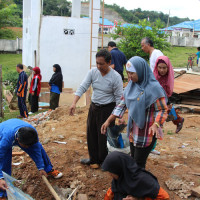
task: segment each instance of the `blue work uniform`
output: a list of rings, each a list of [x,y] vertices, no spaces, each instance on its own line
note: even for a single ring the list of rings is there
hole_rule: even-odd
[[[4,178],[3,177],[2,171],[6,172],[7,174],[11,175],[11,171],[12,153],[12,147],[17,145],[29,155],[35,163],[39,171],[40,170],[44,169],[47,173],[50,172],[53,168],[53,167],[48,156],[45,151],[40,142],[38,142],[28,148],[22,148],[19,144],[17,140],[17,132],[20,128],[25,127],[29,127],[35,129],[33,126],[19,119],[10,119],[0,124],[0,179]],[[6,195],[6,191],[0,190],[0,197],[5,197]]]
[[[118,72],[121,76],[123,81],[124,79],[123,72],[124,68],[124,64],[125,66],[127,62],[126,57],[123,52],[122,52],[117,48],[113,48],[110,53],[111,53],[112,58],[111,59],[111,65],[114,64],[115,68],[114,66],[114,70]]]
[[[19,96],[18,97],[18,106],[20,111],[20,115],[25,118],[29,117],[28,116],[28,111],[26,105],[26,96],[27,92],[28,78],[25,72],[23,70],[19,75],[19,77],[17,83],[17,88],[16,93],[18,93],[21,95]]]

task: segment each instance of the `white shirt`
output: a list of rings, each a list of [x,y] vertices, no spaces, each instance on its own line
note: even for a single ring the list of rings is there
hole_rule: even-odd
[[[153,72],[154,70],[154,66],[155,68],[156,61],[158,57],[163,56],[163,53],[159,50],[158,49],[154,49],[150,57],[150,67]]]

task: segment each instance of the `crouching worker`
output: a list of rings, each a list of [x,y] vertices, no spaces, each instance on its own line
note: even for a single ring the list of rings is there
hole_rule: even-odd
[[[13,146],[17,145],[29,155],[35,163],[39,171],[39,173],[42,177],[42,175],[47,176],[51,176],[55,178],[60,178],[62,177],[62,173],[57,170],[53,169],[53,167],[48,156],[45,151],[41,144],[38,140],[38,136],[37,132],[33,126],[21,120],[17,119],[10,119],[0,124],[0,199],[6,199],[6,192],[7,186],[5,180],[4,182],[2,171],[6,172],[7,174],[11,175],[12,148]]]
[[[156,177],[149,172],[143,169],[138,167],[134,159],[130,156],[121,152],[111,152],[106,158],[102,166],[102,169],[109,172],[113,179],[112,186],[108,191],[104,199],[105,200],[169,200],[169,196],[165,190],[161,188],[158,182]]]

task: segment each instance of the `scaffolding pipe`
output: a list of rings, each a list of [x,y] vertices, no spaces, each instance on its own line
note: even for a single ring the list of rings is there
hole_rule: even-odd
[[[90,42],[91,40],[90,47],[90,70],[92,67],[92,44],[93,30],[93,0],[91,0],[91,35]]]
[[[103,48],[104,35],[103,30],[104,32],[104,0],[103,0],[102,11],[102,50]]]

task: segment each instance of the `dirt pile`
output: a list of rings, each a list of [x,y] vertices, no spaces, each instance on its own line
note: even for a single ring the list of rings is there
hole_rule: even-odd
[[[35,126],[38,131],[40,140],[48,154],[55,169],[62,171],[64,175],[63,179],[57,180],[49,178],[50,183],[54,186],[65,189],[70,188],[72,189],[78,186],[80,186],[79,193],[87,194],[91,200],[102,200],[108,188],[110,187],[111,179],[108,175],[100,170],[93,170],[86,166],[80,165],[80,159],[88,157],[87,151],[86,134],[86,124],[88,107],[82,108],[78,108],[75,116],[69,116],[69,107],[60,107],[51,113],[48,118],[43,120],[43,122]],[[176,191],[170,191],[164,183],[170,179],[181,180],[186,184],[194,183],[194,187],[199,186],[199,176],[193,175],[189,172],[196,172],[200,173],[200,153],[199,149],[200,145],[200,116],[191,117],[191,115],[184,114],[185,122],[183,129],[179,134],[174,134],[176,127],[170,122],[165,124],[164,134],[165,133],[164,141],[159,140],[156,149],[161,152],[161,155],[150,155],[147,164],[147,169],[157,176],[161,186],[169,192],[170,196],[170,200],[180,200],[181,198]],[[13,166],[13,176],[22,181],[22,190],[29,194],[37,200],[49,200],[54,199],[37,173],[37,170],[33,161],[25,154],[23,164],[17,166]],[[54,141],[67,142],[62,144],[54,143]],[[182,198],[187,199],[195,200],[195,197]],[[125,118],[127,118],[127,113]],[[13,162],[18,162],[14,160]]]

